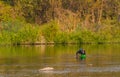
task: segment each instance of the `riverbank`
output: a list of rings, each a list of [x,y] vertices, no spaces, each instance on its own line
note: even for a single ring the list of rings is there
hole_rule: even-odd
[[[94,44],[99,45],[104,44],[105,45],[110,44],[108,45],[113,44],[120,44],[120,42],[106,42],[102,43],[104,42],[96,43],[55,43],[51,42],[45,43],[38,42],[34,43],[25,43],[13,44],[11,44],[16,46],[17,45],[96,45]]]
[[[61,26],[55,21],[53,21],[49,23],[39,26],[40,25],[33,26],[32,24],[24,23],[20,22],[12,21],[13,24],[14,22],[14,25],[9,25],[9,23],[7,22],[3,22],[2,26],[2,30],[0,32],[0,44],[3,45],[42,45],[59,44],[115,44],[120,43],[120,35],[119,26],[117,27],[113,27],[112,30],[110,28],[108,31],[107,27],[109,26],[106,27],[107,31],[106,29],[105,31],[104,28],[101,28],[97,31],[92,31],[83,27],[84,28],[77,29],[74,31],[69,32],[60,30],[59,26]],[[18,23],[21,24],[22,24],[25,26],[17,25]],[[17,26],[14,26],[15,24],[15,22]],[[103,29],[102,31],[101,29]]]
[[[30,0],[24,1],[20,0],[16,1],[10,0],[12,1],[7,0],[4,0],[0,1],[0,10],[1,8],[0,15],[0,45],[26,45],[55,44],[94,44],[115,43],[119,43],[120,41],[120,23],[119,12],[118,14],[119,6],[118,1],[104,1],[106,2],[100,1],[87,1],[89,2],[83,1],[67,1],[59,1],[55,0],[51,2],[50,0],[44,1],[45,0],[39,1]],[[110,8],[106,8],[111,5],[114,5]],[[77,7],[81,4],[80,8]],[[97,6],[99,8],[96,8],[96,4]],[[74,4],[74,7],[70,7],[73,6]],[[108,4],[111,3],[110,5]]]

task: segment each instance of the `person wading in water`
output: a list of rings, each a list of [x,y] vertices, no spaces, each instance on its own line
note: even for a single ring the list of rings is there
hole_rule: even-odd
[[[86,59],[86,54],[85,49],[84,51],[81,47],[80,50],[79,49],[76,53],[76,58],[79,59],[80,57],[81,60]]]

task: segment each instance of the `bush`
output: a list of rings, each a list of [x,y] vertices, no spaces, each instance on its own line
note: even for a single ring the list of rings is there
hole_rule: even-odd
[[[67,33],[63,32],[59,32],[54,39],[55,44],[56,43],[60,43],[64,44],[69,42],[69,35]]]
[[[51,22],[43,25],[42,30],[42,35],[46,38],[44,39],[48,42],[51,42],[52,41],[53,43],[54,39],[59,31],[58,24],[54,21]]]
[[[27,43],[25,42],[30,43],[35,43],[37,40],[38,42],[38,40],[40,36],[40,31],[38,26],[33,26],[30,24],[24,23],[18,20],[13,20],[15,21],[12,20],[8,20],[10,21],[3,22],[5,21],[1,22],[2,29],[0,33],[1,33],[0,40],[1,43],[5,43],[6,44],[7,43],[14,44]]]
[[[70,38],[70,42],[73,43],[82,43],[83,41],[83,39],[81,35],[81,32],[71,32],[73,33],[69,34]]]

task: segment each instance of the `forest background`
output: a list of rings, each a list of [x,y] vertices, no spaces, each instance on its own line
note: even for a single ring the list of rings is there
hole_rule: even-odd
[[[93,43],[97,44],[110,43],[120,43],[120,0],[0,0],[0,44],[3,45],[7,45],[32,44],[37,44],[56,43],[54,44],[60,43],[67,44],[72,43],[70,44]]]

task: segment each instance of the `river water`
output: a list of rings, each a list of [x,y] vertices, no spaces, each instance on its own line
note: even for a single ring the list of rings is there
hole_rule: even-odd
[[[115,45],[109,44],[111,45],[66,45],[60,45],[58,46],[48,45],[26,46],[1,46],[0,49],[0,77],[120,77],[120,45]],[[75,54],[78,49],[79,51],[79,48],[83,48],[85,49],[87,54],[87,58],[84,60],[76,59]],[[45,69],[47,70],[44,70]]]

